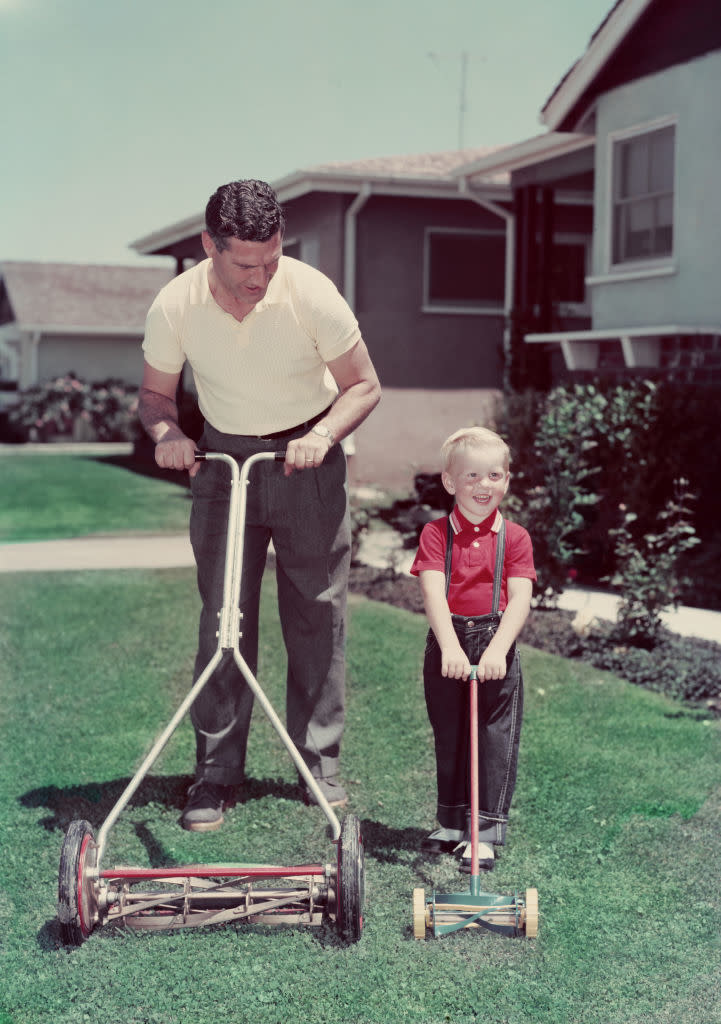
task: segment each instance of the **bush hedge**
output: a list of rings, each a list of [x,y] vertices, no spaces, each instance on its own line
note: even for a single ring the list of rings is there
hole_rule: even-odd
[[[89,383],[69,372],[20,393],[18,401],[8,410],[7,418],[13,441],[44,441],[60,439],[91,441],[136,441],[142,432],[137,416],[137,388],[115,378]]]
[[[635,380],[620,384],[590,384],[559,387],[546,394],[530,392],[508,396],[501,430],[513,452],[513,472],[511,514],[526,525],[533,538],[541,585],[556,592],[564,586],[570,570],[577,581],[594,584],[619,572],[616,549],[608,537],[623,524],[627,512],[634,516],[633,536],[641,547],[644,536],[658,534],[658,514],[675,498],[679,479],[687,480],[687,495],[692,497],[692,525],[701,544],[679,554],[678,575],[690,578],[675,597],[687,604],[721,609],[721,587],[717,570],[721,541],[721,491],[708,467],[721,464],[721,435],[715,426],[715,413],[721,403],[721,387],[717,384],[700,385],[670,380]]]
[[[529,645],[561,656],[585,661],[600,669],[607,670],[632,683],[695,705],[705,704],[716,713],[721,713],[721,645],[701,638],[680,636],[662,627],[655,645],[651,650],[618,641],[615,623],[597,620],[581,636],[573,629],[573,613],[560,611],[533,610],[520,638]]]

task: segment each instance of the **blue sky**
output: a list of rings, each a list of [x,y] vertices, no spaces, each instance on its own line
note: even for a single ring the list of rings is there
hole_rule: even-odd
[[[0,73],[3,205],[0,258],[134,264],[140,260],[127,245],[148,232],[201,211],[215,186],[239,176],[276,180],[295,170],[329,161],[457,149],[459,139],[462,53],[467,53],[463,139],[468,147],[511,143],[540,133],[539,109],[573,62],[583,53],[590,37],[612,5],[610,0],[272,0],[266,4],[235,0],[0,0]]]

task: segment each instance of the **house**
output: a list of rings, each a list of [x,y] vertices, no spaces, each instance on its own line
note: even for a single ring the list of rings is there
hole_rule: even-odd
[[[152,267],[106,266],[29,262],[1,262],[0,267],[0,393],[6,406],[14,401],[15,393],[57,376],[72,372],[90,382],[114,377],[136,386],[142,378],[142,355],[140,349],[147,310],[155,295],[173,276],[170,270]]]
[[[514,266],[513,352],[521,377],[530,365],[538,377],[622,376],[674,372],[702,381],[721,376],[721,303],[719,299],[717,170],[721,156],[721,5],[707,0],[619,0],[593,35],[586,50],[553,91],[540,115],[549,132],[479,159],[459,171],[472,189],[490,174],[510,174],[516,235]],[[569,231],[566,207],[571,197],[587,205],[586,229]],[[566,296],[559,295],[556,281],[565,279]],[[579,315],[575,322],[561,322],[569,312]]]
[[[446,436],[464,422],[493,422],[502,393],[511,295],[509,224],[513,221],[507,172],[488,174],[470,190],[456,172],[458,168],[490,154],[484,149],[326,164],[296,172],[272,183],[287,214],[284,252],[319,268],[335,282],[354,310],[383,386],[384,400],[357,432],[353,475],[356,482],[378,483],[408,491],[415,472],[437,466],[437,451]],[[136,240],[131,246],[139,253],[172,256],[180,272],[188,261],[206,257],[199,242],[205,219],[201,213]]]

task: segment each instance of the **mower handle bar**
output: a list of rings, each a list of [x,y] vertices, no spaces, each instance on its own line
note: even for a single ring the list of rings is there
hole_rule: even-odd
[[[220,453],[209,451],[202,451],[196,450],[194,454],[196,461],[204,461],[209,456],[220,454]],[[273,453],[273,459],[277,462],[285,462],[286,452],[286,451]],[[268,453],[269,456],[272,453]]]

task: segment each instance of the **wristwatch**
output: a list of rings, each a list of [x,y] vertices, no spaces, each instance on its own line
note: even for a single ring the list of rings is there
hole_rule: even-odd
[[[324,424],[318,423],[311,428],[314,433],[327,439],[330,446],[333,446],[335,442],[334,436],[328,427]]]

